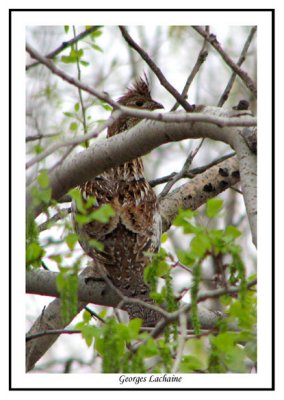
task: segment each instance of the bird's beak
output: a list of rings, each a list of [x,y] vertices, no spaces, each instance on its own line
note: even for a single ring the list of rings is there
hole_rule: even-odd
[[[154,104],[155,108],[152,109],[164,109],[164,106],[161,104],[157,102],[154,102]]]

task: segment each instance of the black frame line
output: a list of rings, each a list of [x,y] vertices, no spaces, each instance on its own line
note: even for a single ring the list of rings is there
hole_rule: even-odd
[[[275,391],[275,9],[271,8],[253,8],[247,9],[243,8],[225,9],[227,8],[209,9],[189,9],[185,8],[181,9],[170,8],[162,9],[158,8],[154,9],[130,9],[132,8],[94,9],[87,8],[53,9],[19,8],[15,9],[11,8],[9,12],[9,91],[8,95],[9,99],[9,206],[9,302],[9,391],[92,391],[131,391],[135,390],[146,391]],[[272,225],[272,288],[271,286],[272,294],[272,339],[271,348],[272,352],[271,367],[271,387],[265,388],[186,388],[85,388],[54,388],[46,387],[38,388],[12,387],[11,343],[12,322],[11,319],[11,306],[12,302],[11,295],[12,290],[11,286],[12,278],[11,268],[12,262],[12,250],[11,245],[12,241],[11,224],[12,213],[11,209],[12,189],[11,185],[12,171],[12,147],[11,143],[12,121],[11,75],[12,55],[11,49],[12,27],[12,14],[16,12],[64,12],[68,11],[75,12],[140,12],[205,12],[269,12],[271,15],[272,39],[271,48],[272,75],[271,79],[272,93],[272,103],[271,107],[272,115],[272,183],[271,191],[272,207],[271,213]]]

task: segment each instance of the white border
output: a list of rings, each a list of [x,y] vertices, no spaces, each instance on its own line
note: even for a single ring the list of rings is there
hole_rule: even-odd
[[[258,339],[259,354],[258,359],[258,373],[254,375],[244,374],[183,374],[183,386],[173,384],[169,387],[200,388],[233,388],[263,388],[270,387],[271,333],[270,323],[271,319],[271,222],[270,218],[271,202],[271,194],[269,190],[271,179],[271,116],[270,112],[271,96],[271,58],[271,25],[270,14],[262,12],[213,12],[161,12],[157,13],[133,12],[66,12],[17,12],[12,15],[12,54],[13,58],[12,73],[13,126],[12,139],[13,161],[12,190],[18,196],[13,198],[13,262],[12,269],[13,273],[12,312],[13,323],[12,342],[12,387],[30,388],[55,387],[62,388],[126,387],[119,384],[118,376],[114,374],[93,374],[91,380],[89,374],[72,375],[64,374],[26,374],[24,368],[24,318],[25,314],[23,294],[24,282],[24,270],[23,266],[24,254],[24,207],[19,209],[18,204],[24,204],[24,149],[25,103],[25,55],[24,51],[25,25],[103,24],[108,25],[128,24],[154,25],[158,24],[175,25],[216,25],[220,23],[228,25],[258,25],[258,65],[259,99],[258,108],[259,122],[258,160],[259,186],[259,246],[259,281],[258,310],[258,331],[261,332]],[[139,388],[167,387],[163,384],[142,386],[140,383]]]

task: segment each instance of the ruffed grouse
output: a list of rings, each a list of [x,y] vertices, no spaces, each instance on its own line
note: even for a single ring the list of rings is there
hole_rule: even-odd
[[[83,200],[92,195],[97,200],[93,208],[97,208],[104,204],[110,204],[115,212],[114,216],[105,224],[95,221],[82,225],[75,222],[75,229],[79,236],[79,241],[84,251],[94,260],[94,264],[97,270],[104,271],[113,284],[126,296],[150,302],[148,286],[144,282],[144,269],[150,261],[143,252],[156,252],[159,247],[161,231],[161,222],[156,195],[145,178],[142,160],[138,158],[111,169],[80,186]],[[140,78],[135,83],[123,96],[119,98],[118,103],[130,107],[149,110],[162,109],[162,105],[152,99],[147,78]],[[130,318],[142,318],[144,325],[151,326],[160,318],[159,314],[140,305],[131,303],[123,307],[129,314]],[[118,134],[136,125],[141,119],[122,115],[108,130],[107,136],[110,137]],[[99,251],[90,245],[90,239],[95,239],[104,245],[103,251]],[[78,212],[72,204],[74,213]]]

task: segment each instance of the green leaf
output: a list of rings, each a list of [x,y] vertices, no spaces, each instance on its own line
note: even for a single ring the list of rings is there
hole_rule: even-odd
[[[166,261],[160,261],[158,264],[156,271],[156,275],[159,277],[162,277],[168,273],[170,269],[170,266],[168,265]]]
[[[51,188],[43,190],[39,193],[41,193],[41,199],[43,203],[48,204],[50,203],[51,199],[52,192]]]
[[[216,348],[220,351],[223,352],[227,352],[231,350],[231,349],[236,343],[239,339],[239,334],[235,332],[225,332],[215,336],[210,336],[211,343],[213,343]]]
[[[103,51],[101,47],[96,44],[92,44],[92,48],[95,50],[103,53]]]
[[[102,337],[96,337],[95,344],[95,348],[100,355],[103,355],[104,354],[105,346],[104,338]]]
[[[223,204],[223,200],[215,198],[208,200],[206,206],[206,213],[207,217],[212,218],[216,217],[219,213],[221,211]]]
[[[253,362],[257,362],[257,345],[255,340],[247,343],[246,344],[244,348],[246,354]]]
[[[35,267],[39,267],[40,265],[41,258],[43,257],[45,253],[41,246],[37,243],[33,242],[29,244],[28,243],[26,250],[26,262],[27,266],[31,265],[31,264],[35,266]]]
[[[104,246],[103,243],[100,242],[94,239],[90,239],[88,243],[89,243],[89,245],[99,251],[103,251],[104,250]]]
[[[84,54],[84,53],[83,49],[76,50],[75,48],[71,48],[70,53],[70,55],[68,55],[72,58],[76,58],[74,59],[79,60]]]
[[[106,308],[102,310],[98,315],[103,319],[106,317],[108,311]]]
[[[113,109],[110,105],[105,103],[101,103],[101,106],[107,111],[112,111]]]
[[[239,237],[240,237],[242,233],[241,234],[240,230],[233,226],[230,225],[226,227],[225,232],[226,238],[229,240],[234,240]]]
[[[197,256],[202,257],[206,254],[205,253],[211,249],[211,244],[209,239],[207,235],[203,233],[204,234],[199,234],[192,239],[191,244],[191,248],[192,252],[196,254]]]
[[[41,170],[37,178],[37,180],[39,184],[42,188],[47,188],[49,184],[49,180],[48,173],[46,170]]]
[[[65,25],[64,28],[65,33],[68,33],[69,31],[69,26],[67,25]]]
[[[62,256],[58,254],[53,254],[55,255],[50,255],[49,258],[50,260],[54,261],[58,264],[61,264],[62,262]]]
[[[181,362],[180,365],[180,372],[182,373],[186,373],[194,371],[199,370],[199,371],[204,369],[204,364],[196,357],[192,355],[187,355],[183,357]]]
[[[71,251],[75,249],[74,248],[78,240],[78,238],[77,234],[73,233],[69,233],[66,237],[65,239],[66,243]]]
[[[67,56],[63,55],[62,57],[61,55],[61,61],[64,63],[69,64],[76,63],[77,61],[77,57]]]
[[[243,373],[247,372],[245,364],[246,353],[245,353],[244,349],[236,346],[232,348],[225,354],[224,361],[228,369],[233,372],[238,373]]]
[[[86,210],[84,206],[81,193],[79,189],[78,188],[74,188],[70,190],[69,189],[68,193],[75,202],[77,210],[81,213],[84,214],[86,214]],[[76,216],[77,218],[77,215]]]
[[[35,153],[35,154],[39,154],[43,152],[44,148],[39,144],[38,144],[34,146],[33,149]]]
[[[161,237],[161,243],[165,243],[167,241],[168,237],[167,233],[163,233]]]
[[[83,319],[84,323],[89,323],[91,321],[92,317],[90,313],[91,312],[89,312],[86,310],[84,310],[83,315]]]
[[[56,283],[57,289],[60,294],[61,305],[61,317],[64,322],[68,323],[72,319],[73,319],[77,312],[77,308],[78,300],[77,296],[78,284],[78,273],[77,275],[78,267],[76,264],[72,267],[60,267],[59,270],[60,271],[56,278]]]
[[[89,347],[92,345],[93,341],[95,338],[98,331],[98,328],[94,326],[90,325],[87,325],[83,326],[81,331],[82,335],[85,340],[88,347]]]
[[[188,209],[186,210],[180,209],[179,208],[177,217],[174,219],[173,224],[176,226],[183,226],[184,224],[184,220],[187,219],[191,219],[194,217],[194,213],[192,210]]]
[[[92,218],[102,223],[107,223],[110,219],[112,217],[116,214],[115,213],[112,207],[108,204],[104,204],[98,209],[92,212]]]
[[[80,103],[77,102],[74,106],[74,109],[77,113],[80,109]]]
[[[137,318],[130,320],[128,327],[130,339],[131,340],[137,339],[138,335],[140,331],[140,329],[142,325],[142,320]]]
[[[80,60],[80,64],[86,67],[90,65],[90,63],[84,60]]]
[[[145,345],[141,346],[139,349],[144,357],[152,357],[158,354],[158,350],[157,343],[154,339],[150,337],[150,338],[147,337],[148,340],[146,341]]]
[[[102,35],[102,31],[98,30],[94,31],[91,35],[92,39],[96,38]]]
[[[73,113],[69,112],[63,112],[64,115],[68,117],[72,117],[75,115]]]
[[[78,130],[78,124],[76,122],[72,122],[69,127],[70,130],[73,131],[73,132]]]
[[[80,224],[84,225],[93,221],[92,220],[88,215],[75,214],[75,221],[79,223]]]
[[[177,250],[177,255],[180,262],[182,264],[189,267],[193,265],[196,260],[196,256],[193,252],[189,251],[185,251],[180,249]]]

